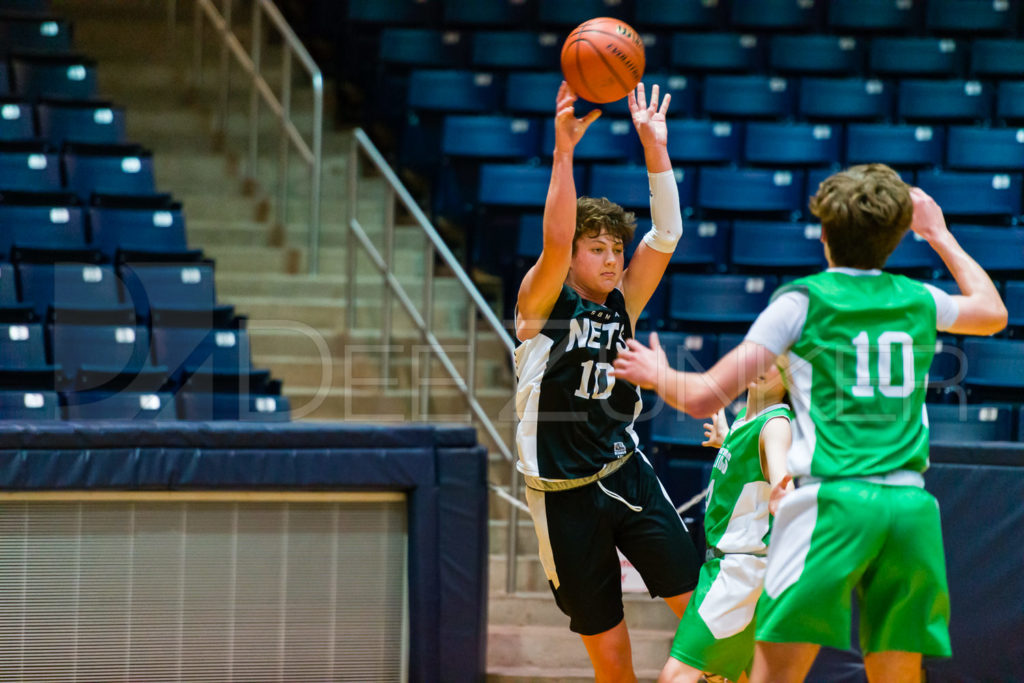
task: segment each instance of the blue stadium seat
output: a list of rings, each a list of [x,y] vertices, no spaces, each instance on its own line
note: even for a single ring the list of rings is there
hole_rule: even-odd
[[[777,286],[777,278],[768,276],[674,274],[670,276],[669,309],[669,318],[682,323],[689,322],[724,323],[728,322],[745,323],[752,322],[768,303],[771,294]]]
[[[56,383],[63,380],[60,367],[47,363],[44,333],[42,325],[38,323],[0,323],[0,377],[6,389],[53,389]]]
[[[714,121],[703,119],[678,119],[670,117],[667,122],[668,132],[668,150],[670,158],[675,162],[688,164],[699,163],[734,163],[739,161],[744,122]]]
[[[72,421],[81,420],[157,420],[162,421],[177,420],[177,408],[173,394],[168,392],[149,393],[126,391],[113,392],[105,391],[62,392],[60,399],[64,407],[65,419]]]
[[[480,166],[478,200],[481,204],[490,205],[529,207],[543,207],[551,177],[551,169],[548,167],[524,164],[501,164],[487,163]],[[584,170],[582,165],[575,165],[574,170],[575,182],[578,193],[583,186]]]
[[[153,309],[186,310],[200,312],[213,311],[217,306],[213,262],[201,261],[187,264],[146,263],[123,264],[119,269],[128,296],[140,318],[147,319]]]
[[[842,133],[841,127],[822,123],[815,124],[805,123],[784,123],[752,121],[747,124],[746,129],[744,157],[748,163],[755,164],[784,166],[793,165],[831,165],[839,162]]]
[[[551,33],[539,33],[532,31],[509,31],[478,31],[473,34],[470,61],[470,65],[476,69],[550,69],[559,64],[562,42],[558,35]]]
[[[1024,281],[1010,281],[1005,283],[1004,302],[1008,310],[1008,325],[1011,327],[1024,327]]]
[[[218,329],[154,326],[153,331],[153,347],[156,361],[170,370],[170,375],[177,381],[183,381],[183,391],[216,392],[240,394],[249,393],[258,394],[267,392],[271,383],[268,371],[253,368],[248,335],[244,329]]]
[[[980,38],[972,41],[970,57],[970,74],[974,77],[983,78],[1006,79],[1018,78],[1024,71],[1024,40],[1004,39],[988,39]]]
[[[530,18],[532,8],[531,4],[520,0],[498,0],[491,2],[479,2],[479,0],[442,0],[442,21],[445,26],[486,26],[507,28],[526,24]]]
[[[139,195],[152,195],[156,192],[152,155],[149,151],[137,145],[90,145],[77,143],[65,147],[64,160],[68,188],[86,202],[94,194]]]
[[[763,61],[763,51],[756,36],[731,33],[675,33],[671,43],[670,64],[674,69],[685,72],[746,72],[756,70]]]
[[[441,148],[444,155],[488,158],[514,158],[527,159],[535,156],[539,153],[540,122],[535,119],[489,116],[449,115],[444,118]]]
[[[1024,341],[989,338],[966,338],[963,342],[966,366],[966,374],[964,383],[972,400],[1018,400],[1024,387]]]
[[[959,74],[962,61],[960,47],[956,40],[924,37],[877,37],[871,41],[868,56],[868,68],[874,74],[880,76],[900,76],[950,78]]]
[[[745,339],[745,334],[741,333],[723,333],[718,336],[717,355],[718,359],[722,358],[739,345]]]
[[[974,0],[928,0],[925,25],[928,31],[940,35],[955,33],[967,33],[974,35],[981,33],[994,33],[1011,34],[1015,32],[1019,11],[1019,3],[1007,2],[978,2]]]
[[[721,5],[717,3],[710,3],[703,0],[634,0],[634,26],[641,31],[648,29],[656,30],[671,29],[701,29],[716,26],[721,20]]]
[[[705,439],[703,425],[707,421],[702,418],[695,418],[675,409],[669,405],[665,404],[654,410],[651,420],[651,443],[663,446],[700,446]],[[699,492],[703,487],[694,489],[693,493]]]
[[[33,248],[45,248],[86,249],[86,232],[83,211],[73,195],[59,194],[12,193],[0,194],[0,253],[7,254],[14,245]]]
[[[628,8],[621,3],[614,0],[538,0],[537,13],[540,24],[551,26],[573,27],[593,17],[613,17],[628,21],[632,18],[626,14]]]
[[[789,82],[783,78],[754,75],[710,75],[705,78],[702,104],[704,111],[711,116],[746,118],[750,117],[771,118],[782,118],[792,114],[794,103],[794,90]]]
[[[985,84],[976,81],[907,79],[900,82],[897,109],[897,117],[907,121],[925,121],[939,123],[946,123],[954,121],[982,121],[989,118],[991,111],[991,91]]]
[[[10,51],[59,54],[68,53],[72,48],[72,27],[68,21],[53,16],[25,15],[10,14],[0,18],[0,44]],[[7,10],[7,2],[2,9]]]
[[[963,351],[959,347],[956,336],[948,335],[939,335],[936,340],[935,353],[931,366],[928,372],[928,400],[946,401],[950,395],[956,399],[966,399],[961,383],[964,378],[966,370],[966,363]]]
[[[947,215],[972,216],[1018,216],[1021,212],[1021,174],[999,174],[958,172],[949,171],[945,172],[920,172],[916,180],[918,185],[935,199]]]
[[[733,27],[766,31],[779,30],[807,30],[815,27],[818,19],[815,4],[797,0],[733,0],[731,4],[730,23]]]
[[[1024,122],[1024,81],[1000,81],[997,86],[996,97],[996,118],[1012,125]]]
[[[629,209],[643,209],[650,206],[650,192],[646,166],[634,165],[616,165],[594,164],[591,169],[588,195],[596,197],[605,197]],[[680,207],[692,207],[694,199],[695,176],[694,169],[674,168],[678,188]]]
[[[0,262],[0,320],[7,320],[12,317],[19,322],[25,322],[25,306],[20,303],[18,292],[17,272],[11,263]]]
[[[356,23],[378,24],[391,26],[398,25],[421,25],[430,21],[433,7],[431,2],[409,2],[409,0],[347,0],[347,17],[349,21]]]
[[[9,142],[0,144],[0,190],[11,190],[33,192],[58,192],[62,189],[59,156],[49,147],[34,143],[21,143]]]
[[[0,390],[0,420],[23,420],[27,421],[42,420],[55,420],[61,418],[58,399],[56,392],[48,391]]]
[[[386,27],[381,32],[378,60],[382,65],[416,68],[458,68],[466,65],[467,61],[468,42],[463,34],[453,31],[441,31],[431,29]]]
[[[943,265],[941,260],[933,248],[925,241],[912,232],[908,232],[884,265],[886,270],[898,272],[920,274],[924,277],[932,278]]]
[[[122,308],[119,282],[112,266],[107,265],[73,264],[64,263],[54,264],[20,263],[17,268],[23,300],[33,306],[39,319],[46,320],[48,308],[57,308],[114,310]]]
[[[820,225],[799,223],[737,220],[733,222],[730,261],[733,265],[748,269],[758,269],[762,272],[780,273],[784,272],[797,273],[817,272],[826,266]]]
[[[853,76],[862,73],[864,58],[864,49],[860,41],[854,37],[822,35],[777,35],[771,38],[769,66],[775,71],[786,74]]]
[[[116,377],[121,377],[125,383],[129,383],[141,373],[156,374],[145,379],[151,387],[154,383],[158,389],[166,376],[166,368],[155,368],[151,360],[150,336],[147,327],[130,325],[83,325],[58,323],[52,326],[51,348],[53,363],[61,367],[66,375],[73,377],[76,389],[82,391],[95,390],[105,387],[110,391],[113,387],[105,386]]]
[[[914,3],[909,3],[904,0],[829,0],[828,13],[828,24],[832,29],[865,32],[907,32],[918,22],[917,8]]]
[[[287,398],[279,395],[266,395],[182,392],[178,398],[182,419],[191,421],[220,420],[237,420],[249,422],[282,422],[290,420],[290,403]]]
[[[645,73],[643,80],[646,92],[650,95],[656,83],[659,88],[659,96],[671,95],[669,119],[676,117],[697,116],[699,109],[698,86],[698,79],[676,74],[654,73]]]
[[[92,60],[76,55],[43,55],[33,56],[21,55],[11,59],[12,70],[16,92],[23,97],[34,98],[92,99],[97,95],[96,65]]]
[[[882,81],[874,79],[848,78],[803,78],[800,82],[800,91],[798,109],[799,115],[812,120],[883,120],[891,115],[893,104],[893,88]]]
[[[952,225],[951,230],[959,243],[983,268],[995,277],[1000,274],[1024,275],[1024,228],[1013,228],[966,225]],[[1019,181],[1016,187],[1020,190]]]
[[[145,260],[148,255],[156,259],[168,258],[171,254],[189,261],[186,235],[185,218],[180,204],[163,195],[151,197],[132,198],[103,196],[89,208],[88,213],[93,245],[111,261],[124,260]]]
[[[608,115],[603,115],[592,123],[574,150],[574,160],[581,161],[627,161],[642,157],[639,140],[631,120],[615,119]],[[541,127],[542,133],[540,149],[543,156],[550,157],[555,145],[555,137],[554,126],[548,121],[544,121]]]
[[[564,76],[559,72],[553,71],[538,72],[528,71],[520,71],[507,73],[504,91],[504,109],[511,114],[537,114],[549,117],[554,116],[557,93]],[[577,101],[577,116],[582,115],[583,109]]]
[[[6,61],[2,60],[0,63],[0,96],[10,96],[13,91],[11,85],[9,69]]]
[[[125,144],[125,118],[123,109],[103,102],[56,102],[48,101],[39,103],[37,108],[41,135],[51,143],[58,146],[65,142],[80,142],[98,144]]]
[[[1024,167],[1024,129],[994,128],[981,128],[966,126],[950,126],[948,139],[946,168],[958,170],[1018,170]]]
[[[719,357],[717,353],[717,335],[711,334],[693,334],[684,332],[658,331],[659,343],[665,351],[669,363],[673,369],[694,372],[703,372],[712,367]],[[642,344],[649,345],[649,333],[639,333],[635,336]]]
[[[31,104],[24,102],[0,102],[0,141],[22,141],[31,140],[36,137]]]
[[[805,205],[804,188],[805,172],[797,170],[782,170],[704,167],[700,170],[698,203],[701,208],[731,211],[790,212],[801,212]]]
[[[496,108],[499,92],[498,82],[492,74],[488,73],[457,70],[430,70],[416,69],[410,74],[408,88],[408,106],[415,109],[449,112],[487,112]]]
[[[732,224],[728,221],[703,220],[696,222],[687,221],[681,238],[670,260],[670,267],[689,266],[707,266],[714,270],[724,270],[727,259],[729,239]],[[642,231],[638,225],[638,232]]]
[[[949,442],[974,445],[985,442],[1012,440],[1015,418],[1013,405],[1007,404],[973,405],[958,404],[927,404],[930,442]]]
[[[941,126],[898,124],[876,124],[850,123],[847,127],[845,163],[852,164],[873,163],[877,162],[897,166],[911,167],[920,166],[938,166],[942,164],[945,147],[945,128]]]

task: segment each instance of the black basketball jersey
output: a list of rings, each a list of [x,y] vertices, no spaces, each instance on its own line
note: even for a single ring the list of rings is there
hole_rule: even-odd
[[[518,467],[529,479],[568,480],[593,476],[611,463],[633,452],[640,445],[632,424],[643,408],[639,389],[628,382],[615,380],[609,373],[619,350],[626,347],[625,341],[633,335],[622,292],[617,289],[612,291],[603,305],[584,300],[570,286],[564,285],[544,328],[535,337],[519,344],[515,353],[517,381],[516,404],[520,422],[517,433]]]

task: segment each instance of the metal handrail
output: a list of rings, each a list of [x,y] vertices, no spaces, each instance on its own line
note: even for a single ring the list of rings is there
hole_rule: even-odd
[[[193,74],[201,85],[203,53],[203,19],[207,19],[222,41],[219,72],[219,103],[218,132],[224,133],[227,127],[229,108],[230,67],[229,57],[233,56],[250,80],[251,86],[248,126],[249,145],[246,171],[253,181],[257,175],[259,144],[259,124],[261,100],[280,123],[281,135],[277,171],[277,220],[282,229],[286,227],[288,212],[288,170],[290,149],[293,145],[310,170],[308,256],[307,265],[310,274],[317,274],[319,267],[319,249],[321,218],[321,193],[323,154],[323,79],[321,71],[272,0],[252,0],[252,43],[249,53],[232,29],[233,0],[222,0],[222,11],[218,11],[213,0],[195,0],[193,58]],[[293,55],[310,76],[313,96],[313,117],[311,142],[307,142],[294,123],[292,115],[292,67]],[[282,52],[282,93],[280,101],[262,73],[263,20],[265,16],[277,31],[285,48]],[[168,13],[174,19],[174,3]]]
[[[506,590],[514,593],[516,581],[516,555],[518,516],[521,503],[517,505],[519,478],[512,451],[476,398],[475,376],[477,323],[479,316],[497,334],[511,357],[515,343],[442,238],[365,132],[361,129],[355,129],[348,167],[348,198],[347,293],[346,326],[349,331],[355,329],[357,246],[361,246],[382,276],[384,285],[382,339],[384,377],[388,376],[391,329],[391,297],[396,297],[429,346],[434,357],[439,360],[469,404],[471,416],[477,419],[511,467],[511,480],[509,494],[501,496],[510,502],[508,535]],[[463,378],[432,330],[434,257],[439,256],[470,299],[468,310],[468,345],[467,378]],[[425,277],[421,313],[392,270],[393,262],[396,196],[431,243],[425,254]],[[359,187],[361,153],[372,162],[376,170],[388,183],[385,208],[383,255],[375,246],[358,219]],[[412,393],[414,413],[425,419],[428,412],[429,363],[422,363],[419,395]],[[500,491],[500,487],[490,484],[491,488]]]

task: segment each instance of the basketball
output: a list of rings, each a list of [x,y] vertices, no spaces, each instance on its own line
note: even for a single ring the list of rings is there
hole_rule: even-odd
[[[623,99],[639,83],[644,73],[645,59],[643,42],[636,31],[625,22],[612,18],[602,17],[588,20],[577,27],[568,35],[561,52],[561,68],[566,81],[579,96],[593,103],[606,103]]]

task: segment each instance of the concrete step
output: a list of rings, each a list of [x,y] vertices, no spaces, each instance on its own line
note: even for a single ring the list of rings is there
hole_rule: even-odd
[[[291,402],[293,414],[297,419],[307,418],[341,420],[371,424],[395,424],[417,419],[421,413],[419,390],[392,388],[393,383],[380,378],[359,382],[348,378],[348,386],[327,388],[284,386],[284,393]],[[433,422],[465,423],[468,419],[468,406],[461,392],[453,388],[436,388],[431,392],[428,408],[428,421]],[[508,392],[483,389],[477,392],[477,400],[488,415],[498,414],[509,401]]]
[[[489,546],[492,554],[503,554],[507,552],[508,527],[508,509],[506,504],[499,517],[490,517],[489,522]],[[538,550],[538,543],[532,521],[529,514],[522,512],[518,515],[517,554],[536,554]],[[511,465],[506,464],[506,468],[510,473]],[[490,477],[488,481],[495,481]],[[491,496],[496,497],[492,491]]]
[[[488,627],[487,658],[487,671],[499,668],[512,667],[544,667],[553,675],[561,668],[572,669],[586,669],[591,663],[580,637],[569,630],[567,626],[516,626],[496,625],[492,623]],[[661,669],[667,659],[674,631],[635,629],[630,629],[630,636],[634,667],[644,671],[645,678],[650,676],[650,672]]]
[[[302,357],[316,359],[320,357],[319,345],[322,340],[332,357],[343,357],[347,346],[358,346],[362,352],[368,346],[380,343],[380,329],[357,329],[347,334],[342,330],[318,330],[314,341],[309,330],[299,325],[289,326],[268,323],[258,320],[250,320],[249,325],[252,353],[261,356],[281,356],[286,355],[296,358]],[[481,358],[504,358],[505,345],[492,333],[478,336],[477,350]],[[392,344],[407,348],[423,343],[420,335],[407,330],[395,330]],[[452,332],[443,330],[438,332],[438,341],[444,348],[455,347],[465,344],[464,332]]]
[[[311,298],[293,302],[279,297],[248,297],[236,296],[227,302],[235,306],[237,312],[265,325],[271,322],[282,325],[282,329],[290,329],[290,323],[298,323],[318,330],[327,331],[345,328],[347,303],[345,299],[321,298]],[[465,303],[457,300],[435,302],[432,318],[432,330],[455,332],[465,330]],[[356,301],[355,321],[358,327],[380,329],[384,318],[380,300],[375,297],[358,297]],[[410,331],[418,329],[407,314],[394,301],[392,311],[392,329]]]
[[[311,297],[339,299],[347,296],[347,277],[345,273],[323,273],[313,276],[307,274],[263,273],[256,277],[252,273],[225,271],[215,272],[218,293],[222,298],[229,299],[246,296],[273,297],[288,300]],[[439,278],[434,281],[434,295],[440,299],[454,299],[465,294],[458,282],[451,278]],[[411,293],[422,287],[422,280],[416,277],[400,275],[399,282]],[[359,284],[367,288],[380,283],[371,278]]]
[[[568,617],[559,610],[550,591],[546,587],[544,592],[522,592],[511,595],[503,592],[493,592],[489,595],[488,606],[489,622],[493,625],[532,627],[568,627]],[[662,599],[653,599],[646,593],[624,593],[623,601],[626,622],[630,631],[638,630],[674,633],[679,620]]]
[[[589,667],[561,668],[553,670],[550,666],[504,667],[489,667],[486,676],[487,683],[576,683],[591,682],[595,679],[593,669]],[[661,670],[651,669],[636,669],[637,683],[655,683]]]

